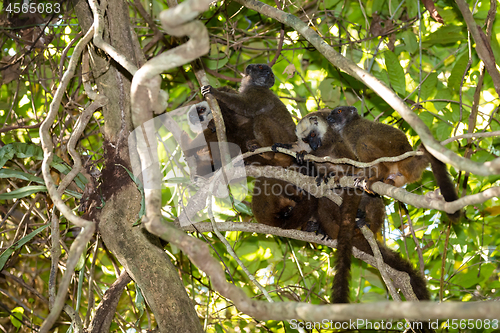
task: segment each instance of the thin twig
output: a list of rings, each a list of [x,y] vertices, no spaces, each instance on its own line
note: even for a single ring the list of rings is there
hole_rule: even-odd
[[[380,250],[376,241],[375,240],[373,232],[364,224],[360,229],[364,236],[368,242],[372,250],[377,263],[377,267],[378,267],[384,281],[389,290],[389,292],[394,300],[401,303],[401,299],[394,286],[384,267],[384,262]]]
[[[271,297],[265,288],[256,280],[255,276],[251,274],[249,270],[239,258],[232,248],[228,241],[226,239],[220,232],[217,227],[213,213],[212,206],[212,195],[209,195],[207,199],[208,213],[214,232],[222,243],[225,245],[228,252],[238,264],[246,275],[249,277],[250,281],[252,281],[264,295],[268,301],[272,303],[273,301]]]

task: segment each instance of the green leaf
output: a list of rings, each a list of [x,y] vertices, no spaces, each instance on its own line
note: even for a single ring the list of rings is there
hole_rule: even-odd
[[[436,99],[447,100],[452,100],[452,95],[449,89],[445,87],[441,89],[437,88],[437,92],[434,98]],[[436,102],[433,102],[436,110],[441,110],[445,108],[449,103],[450,102],[444,101],[440,101]]]
[[[39,184],[45,184],[43,179],[39,177],[34,176],[28,173],[22,172],[22,171],[5,168],[1,169],[0,170],[0,178],[14,178],[35,182]]]
[[[452,89],[456,92],[458,93],[460,89],[460,87],[464,73],[467,67],[468,61],[468,55],[466,54],[461,55],[456,61],[454,66],[448,79],[448,87]]]
[[[380,14],[383,10],[386,3],[384,0],[373,0],[373,3],[371,7],[371,13],[375,13],[376,12]],[[370,3],[369,1],[368,5]]]
[[[39,233],[45,229],[51,224],[47,222],[47,224],[33,231],[7,248],[1,255],[0,253],[0,271],[2,270],[9,257],[16,251],[19,249],[32,239]]]
[[[235,209],[239,212],[244,213],[244,214],[252,216],[253,214],[252,210],[245,204],[241,202],[240,202],[236,204],[235,205]]]
[[[439,14],[442,18],[444,22],[451,22],[456,20],[457,18],[457,14],[455,13],[455,9],[453,9],[450,5],[449,9],[445,9],[438,7],[436,7],[437,10]]]
[[[22,315],[24,312],[24,308],[20,307],[16,307],[11,311],[12,315],[10,315],[10,319],[13,326],[17,328],[19,330],[22,325]]]
[[[399,7],[398,11],[396,12],[397,7],[398,9],[399,3],[398,1],[390,1],[389,4],[391,11],[389,12],[393,13],[393,19],[397,20],[400,16],[404,7]]]
[[[472,155],[471,160],[475,162],[482,163],[486,162],[487,161],[491,161],[492,159],[491,155],[489,152],[481,150],[477,152]]]
[[[145,309],[145,304],[144,297],[143,297],[141,289],[136,285],[136,297],[134,302],[136,306],[137,309],[141,311],[141,314]]]
[[[402,37],[406,46],[406,51],[407,51],[411,54],[412,54],[418,50],[419,45],[415,34],[409,30],[407,30],[403,32]]]
[[[423,83],[422,82],[421,89],[421,98],[425,100],[429,99],[436,88],[438,80],[437,75],[437,73],[431,73]]]
[[[390,83],[393,89],[402,96],[406,96],[406,91],[405,74],[403,69],[401,66],[398,57],[392,52],[388,51],[384,53],[385,61],[388,73]]]
[[[329,106],[333,107],[338,105],[340,101],[340,91],[336,86],[334,89],[333,85],[334,79],[330,78],[327,78],[322,81],[319,85],[319,89],[321,93],[321,97],[323,102]]]
[[[215,57],[217,59],[212,59],[204,58],[204,62],[208,68],[212,70],[216,70],[223,67],[228,61],[229,60],[225,55],[224,53],[219,53],[219,55]]]
[[[23,198],[29,196],[34,193],[43,192],[47,191],[46,185],[30,185],[32,186],[27,186],[14,190],[10,192],[0,194],[0,200],[9,200]],[[65,190],[65,194],[66,193],[76,198],[81,199],[82,195],[74,191],[70,190]]]
[[[319,3],[319,5],[321,9],[325,9],[326,6],[326,9],[331,9],[341,1],[339,0],[324,0]],[[323,5],[324,3],[324,7]]]
[[[432,113],[426,111],[422,111],[419,116],[422,121],[429,127],[432,125],[435,117]]]
[[[172,177],[167,179],[166,183],[171,184],[182,184],[189,183],[191,182],[190,178],[184,177]]]
[[[143,316],[145,308],[145,302],[141,289],[137,286],[139,285],[135,284],[136,290],[136,296],[134,302],[136,307],[139,311],[138,319],[136,323],[136,325],[138,325],[142,316]]]
[[[378,79],[384,83],[385,83],[385,85],[389,87],[390,85],[389,79],[388,78],[388,74],[386,70],[383,69],[379,71],[373,71],[372,74]]]
[[[0,167],[3,167],[7,161],[11,159],[15,156],[18,158],[25,158],[34,157],[39,160],[43,159],[43,151],[41,147],[35,145],[17,142],[6,145],[0,149]]]
[[[437,125],[436,132],[437,139],[440,141],[442,141],[448,138],[452,130],[452,127],[445,121],[439,121]]]
[[[85,261],[85,251],[84,251],[79,258],[77,264],[75,268],[75,271],[82,271],[80,270],[84,267]]]
[[[495,269],[494,265],[490,263],[484,263],[480,266],[481,270],[479,272],[479,266],[477,265],[473,266],[472,263],[467,270],[463,271],[456,275],[456,277],[452,279],[452,283],[462,286],[464,288],[470,288],[474,287],[479,283],[485,279],[491,276]]]
[[[224,331],[221,325],[220,324],[216,324],[215,327],[216,333],[224,333]]]
[[[115,164],[122,167],[128,174],[132,180],[133,180],[141,194],[141,207],[139,212],[138,213],[138,220],[132,225],[134,226],[138,225],[145,214],[145,197],[144,188],[140,180],[131,172],[124,166],[120,164]]]
[[[464,32],[464,27],[460,26],[455,26],[449,25],[451,26],[444,26],[440,28],[436,31],[423,38],[422,46],[426,48],[436,45],[456,43],[456,42],[465,40],[466,36]]]
[[[41,192],[46,192],[47,190],[46,186],[42,185],[35,185],[31,186],[27,186],[20,188],[14,190],[10,192],[0,194],[0,200],[9,200],[23,198],[29,196],[34,193]]]
[[[418,14],[418,10],[417,6],[418,2],[414,1],[406,1],[407,11],[407,13],[408,17],[412,18],[417,16]]]
[[[14,142],[6,145],[0,148],[0,169],[4,166],[6,162],[15,157],[20,158],[34,158],[38,160],[43,160],[44,155],[42,148],[34,144],[18,142]],[[71,170],[71,168],[67,166],[61,158],[56,155],[53,155],[53,160],[50,166],[61,172],[64,174],[68,174]],[[74,180],[78,187],[83,190],[85,187],[85,185],[88,181],[80,172]]]

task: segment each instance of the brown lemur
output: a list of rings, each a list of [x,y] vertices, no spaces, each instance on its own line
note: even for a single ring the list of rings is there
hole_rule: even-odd
[[[269,147],[278,142],[286,144],[291,144],[296,141],[295,131],[295,124],[290,113],[282,102],[270,89],[275,84],[275,77],[271,68],[265,64],[249,64],[245,70],[245,74],[240,86],[239,93],[229,92],[218,90],[209,85],[201,87],[202,95],[211,94],[216,98],[218,102],[222,102],[230,110],[239,117],[247,120],[243,123],[239,123],[237,127],[239,129],[245,126],[253,130],[253,136],[252,140],[248,140],[244,146],[251,145],[263,147]],[[292,162],[293,158],[285,154],[269,152],[262,155],[270,161],[269,165],[289,166]],[[229,128],[235,124],[228,123],[225,128]]]
[[[271,68],[264,64],[250,64],[246,68],[239,92],[224,91],[208,86],[201,87],[203,96],[209,93],[215,97],[221,107],[231,111],[231,115],[226,116],[223,112],[229,142],[230,140],[229,130],[234,131],[233,136],[238,136],[238,143],[244,153],[248,148],[269,147],[278,142],[286,144],[291,144],[296,141],[295,130],[295,124],[290,113],[282,102],[270,89],[275,84],[275,78]],[[252,204],[255,218],[261,223],[284,228],[300,228],[307,222],[306,216],[315,211],[314,204],[308,202],[303,191],[292,184],[281,180],[258,177],[255,182]],[[293,157],[285,154],[270,152],[262,155],[260,159],[252,158],[245,161],[262,165],[273,165],[285,167],[291,166],[294,161]]]
[[[356,223],[356,217],[362,193],[345,188],[341,191],[343,203],[339,208],[334,204],[330,205],[328,198],[320,198],[318,204],[318,213],[319,223],[324,232],[331,238],[337,237],[337,251],[335,259],[335,274],[333,284],[332,303],[349,303],[349,288],[352,251],[352,242],[354,235]],[[297,125],[296,132],[299,142],[299,148],[305,144],[305,151],[313,155],[320,157],[328,156],[334,158],[348,158],[356,160],[354,153],[348,145],[341,140],[340,136],[331,128],[326,120],[329,112],[320,111],[307,114]],[[357,174],[358,169],[348,164],[314,163],[314,169],[319,176],[338,178]]]
[[[370,162],[381,157],[394,157],[413,150],[404,132],[398,129],[388,125],[371,121],[361,117],[355,107],[349,106],[343,106],[333,109],[327,119],[330,125],[338,131],[354,152],[358,160],[362,162]],[[396,162],[385,162],[377,164],[378,169],[375,175],[369,177],[367,183],[368,189],[375,181],[382,181],[388,184],[400,187],[407,183],[411,183],[420,179],[424,170],[430,162],[434,175],[445,201],[454,201],[458,199],[455,187],[446,168],[445,164],[438,160],[421,145],[418,150],[423,151],[425,155],[415,156]],[[448,215],[452,222],[457,222],[460,218],[462,212],[458,211]]]
[[[299,228],[303,230],[309,231],[311,227],[313,232],[317,229],[316,225],[317,221],[317,209],[318,199],[310,195],[301,189],[290,183],[279,179],[259,177],[255,180],[255,184],[252,199],[252,209],[255,219],[260,223],[284,229],[295,229]],[[310,227],[309,224],[315,225]]]
[[[319,199],[290,183],[277,179],[260,177],[256,179],[252,201],[252,209],[256,220],[260,223],[286,229],[294,229],[298,228],[309,231],[317,231],[319,226],[317,206]],[[308,166],[292,163],[286,168],[307,175],[311,175]],[[283,145],[290,149],[290,145]],[[294,144],[294,150],[298,146]],[[284,168],[283,172],[287,172]]]
[[[182,138],[181,146],[185,153],[186,159],[191,158],[195,160],[197,168],[196,175],[201,176],[206,176],[220,168],[221,166],[220,152],[217,145],[218,141],[214,121],[207,103],[205,101],[196,104],[197,113],[192,109],[188,112],[188,122],[192,128],[191,123],[197,123],[194,114],[198,113],[201,127],[204,130],[192,140],[186,134]],[[226,137],[228,141],[229,151],[232,158],[236,157],[240,151],[244,153],[248,151],[247,144],[250,141],[255,140],[254,133],[251,123],[251,119],[239,115],[234,112],[224,103],[219,101],[222,116],[226,126]],[[262,164],[268,161],[259,156],[252,156],[245,162]],[[218,91],[237,94],[237,91],[229,87],[225,86],[218,89]],[[200,128],[199,124],[196,128]]]
[[[352,249],[353,245],[362,251],[373,255],[371,248],[359,229],[355,228],[354,213],[358,223],[363,222],[367,224],[374,234],[378,233],[385,219],[385,207],[381,197],[362,193],[360,202],[355,198],[359,195],[343,191],[343,205],[339,207],[329,199],[323,198],[318,200],[318,218],[320,225],[330,238],[337,239],[336,272],[334,279],[333,292],[332,298],[334,303],[347,303],[349,299],[349,286]],[[296,133],[299,140],[299,149],[303,147],[306,152],[319,157],[328,156],[335,158],[345,157],[356,160],[353,152],[347,143],[343,141],[339,133],[329,126],[326,119],[330,112],[320,111],[311,113],[302,119],[297,126]],[[379,243],[379,247],[385,262],[395,269],[408,273],[412,287],[418,299],[423,300],[429,299],[425,281],[418,271],[414,269],[410,263],[402,258],[398,253],[391,250]],[[315,163],[315,167],[319,173],[330,172],[336,177],[344,175],[359,175],[359,169],[344,164],[336,165],[328,163]],[[355,207],[356,202],[359,202],[359,207]]]
[[[220,163],[219,152],[217,148],[213,150],[214,156],[212,156],[212,143],[217,142],[217,138],[214,121],[210,107],[205,100],[192,106],[187,113],[187,119],[191,131],[198,134],[195,138],[191,140],[186,132],[183,133],[181,139],[181,146],[184,151],[185,155],[192,172],[198,176],[206,176],[220,168]],[[239,151],[239,147],[229,145],[229,149],[231,157],[235,157]],[[238,139],[230,131],[229,133],[230,142]],[[221,105],[221,112],[226,115],[228,114],[227,108]],[[223,89],[232,90],[230,87],[223,87]],[[189,163],[191,158],[195,163]]]

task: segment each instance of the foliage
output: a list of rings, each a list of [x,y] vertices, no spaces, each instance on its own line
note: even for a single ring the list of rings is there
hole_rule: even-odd
[[[72,52],[63,51],[81,31],[68,3],[66,15],[52,17],[39,14],[36,18],[4,13],[2,48],[0,99],[0,122],[5,130],[0,130],[0,263],[5,264],[0,274],[0,329],[6,332],[27,331],[40,325],[49,312],[48,302],[51,238],[49,223],[54,206],[42,187],[40,140],[37,127],[44,118],[58,82]],[[484,71],[461,15],[454,2],[441,0],[434,3],[445,24],[437,23],[419,1],[386,1],[322,0],[285,2],[278,5],[309,24],[328,44],[388,85],[413,108],[439,141],[468,132],[488,132],[500,130],[498,111],[500,103],[491,79]],[[272,62],[279,55],[273,68],[277,82],[273,89],[297,118],[317,109],[342,105],[354,105],[369,119],[375,119],[402,129],[416,147],[420,142],[417,135],[380,96],[347,74],[334,67],[297,32],[234,2],[218,2],[201,16],[211,37],[211,52],[202,59],[213,86],[236,86],[246,64]],[[419,265],[418,251],[422,254],[429,288],[434,301],[492,300],[500,296],[500,273],[497,259],[500,242],[500,202],[496,198],[465,208],[466,219],[448,230],[442,212],[401,205],[387,198],[387,218],[382,237],[390,247],[398,250],[415,265]],[[299,301],[324,304],[329,302],[333,275],[332,267],[335,250],[319,245],[268,235],[226,231],[225,236],[243,262],[271,294],[275,301]],[[212,288],[209,278],[195,267],[178,248],[166,244],[165,249],[170,256],[208,332],[293,332],[289,322],[259,321],[242,313]],[[100,302],[103,292],[116,280],[122,268],[96,235],[82,259],[82,273],[75,275],[67,302],[89,323],[91,306]],[[56,155],[50,171],[58,184],[73,164],[65,146],[83,107],[89,101],[83,93],[80,72],[71,82],[52,132]],[[77,146],[86,166],[85,175],[80,175],[63,197],[71,208],[76,210],[88,176],[95,169],[102,169],[103,137],[100,131],[104,118],[99,111],[94,114]],[[154,318],[146,307],[139,289],[131,282],[120,299],[111,331],[139,331],[154,327]],[[163,74],[162,88],[170,93],[168,111],[177,109],[193,99],[200,101],[199,86],[190,65]],[[356,260],[352,270],[351,298],[355,303],[387,300],[387,291],[377,271],[363,262]],[[193,235],[210,243],[213,256],[218,255],[228,268],[227,277],[249,295],[264,299],[215,234]],[[446,146],[460,155],[482,163],[498,158],[500,143],[497,137],[454,140]],[[169,183],[163,190],[164,213],[172,220],[179,214],[173,203],[179,200],[188,176],[163,152],[163,167]],[[155,40],[134,2],[129,2],[131,22],[148,59],[175,45]],[[482,177],[449,168],[461,194],[474,194],[499,184],[499,176]],[[79,231],[62,218],[60,224],[62,255],[59,262],[60,271],[64,270],[68,249]],[[219,203],[217,220],[252,221],[251,211],[246,207],[236,208]],[[426,170],[421,181],[407,186],[407,190],[420,195],[436,189],[432,172]],[[500,14],[495,14],[490,42],[495,59],[500,59]],[[478,25],[484,28],[490,6],[488,1],[468,2],[475,6],[474,17]],[[163,2],[141,1],[154,19],[167,7]],[[60,332],[68,329],[68,318],[63,315],[57,325]],[[88,282],[92,275],[94,291],[89,297]],[[182,161],[179,153],[173,157]],[[449,231],[449,246],[445,240]]]

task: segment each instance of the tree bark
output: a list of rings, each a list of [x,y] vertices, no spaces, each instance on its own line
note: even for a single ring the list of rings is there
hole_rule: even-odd
[[[102,131],[104,142],[105,159],[101,186],[96,191],[105,202],[104,208],[90,212],[90,217],[98,221],[98,229],[107,248],[113,253],[142,291],[161,332],[203,332],[201,325],[192,301],[188,296],[175,268],[167,255],[160,246],[158,238],[150,234],[141,226],[132,226],[137,219],[141,200],[140,193],[123,166],[130,170],[128,144],[128,136],[133,128],[130,113],[130,86],[132,76],[124,69],[104,56],[102,52],[94,52],[91,61],[92,72],[100,94],[107,96],[110,102],[103,108],[104,124]],[[127,3],[119,0],[108,0],[107,11],[110,15],[105,15],[105,26],[103,38],[138,67],[142,61],[135,56],[133,46],[136,41],[130,31],[129,9]],[[83,31],[89,29],[93,21],[92,14],[86,0],[74,1],[76,14]]]

